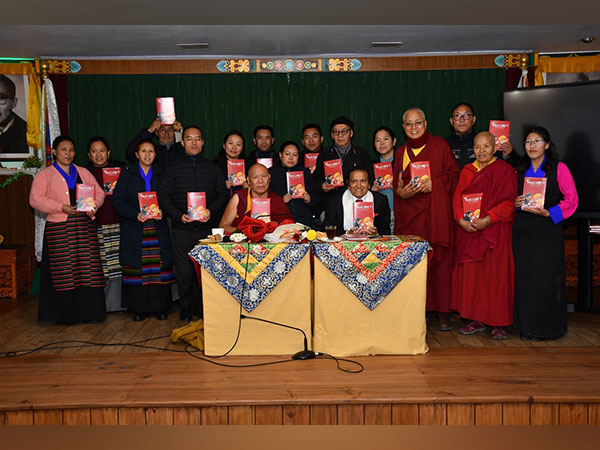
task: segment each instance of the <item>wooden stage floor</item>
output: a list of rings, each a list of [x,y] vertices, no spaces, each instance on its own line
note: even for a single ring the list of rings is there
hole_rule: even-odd
[[[128,314],[110,313],[106,323],[68,326],[36,323],[36,298],[25,296],[17,300],[0,300],[0,351],[32,348],[58,341],[77,340],[119,344],[77,347],[73,344],[24,356],[0,358],[0,424],[12,425],[71,424],[318,424],[593,424],[600,425],[600,316],[575,313],[570,315],[569,332],[561,340],[542,342],[522,342],[513,331],[507,341],[493,341],[488,334],[461,336],[454,332],[438,332],[432,324],[428,331],[429,354],[413,356],[377,356],[352,358],[365,366],[362,373],[355,374],[338,371],[335,362],[328,358],[243,368],[225,368],[196,359],[182,351],[183,345],[169,343],[165,337],[149,342],[155,349],[120,345],[166,335],[180,324],[174,311],[167,321],[132,322]],[[242,365],[289,359],[285,357],[240,357],[220,358],[219,362]],[[348,363],[342,363],[344,368],[353,369]]]

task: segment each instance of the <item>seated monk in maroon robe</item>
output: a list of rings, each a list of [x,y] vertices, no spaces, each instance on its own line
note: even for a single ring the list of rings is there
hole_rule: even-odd
[[[395,221],[394,234],[417,235],[428,241],[434,250],[428,262],[426,310],[439,312],[440,321],[438,329],[445,331],[452,329],[449,323],[451,283],[455,227],[452,217],[452,196],[458,179],[459,167],[450,148],[444,139],[427,133],[427,124],[423,110],[413,107],[403,114],[403,126],[408,141],[396,151],[394,179],[394,209]],[[430,177],[411,183],[411,162],[425,162],[429,163]]]
[[[459,181],[453,200],[454,218],[459,225],[457,228],[452,293],[452,308],[460,312],[462,317],[470,320],[467,324],[459,329],[459,333],[468,335],[482,331],[491,326],[493,339],[507,339],[506,331],[502,327],[509,325],[513,322],[514,288],[514,265],[512,247],[512,225],[515,213],[514,202],[517,195],[517,178],[515,169],[502,160],[494,157],[494,136],[487,132],[482,132],[476,136],[474,142],[475,162],[467,165],[461,172]],[[476,207],[465,210],[464,205],[474,204],[468,201],[463,202],[463,196],[468,195],[472,198],[481,196],[480,208]]]
[[[270,220],[279,223],[287,219],[293,222],[294,220],[287,206],[279,195],[269,189],[270,179],[270,175],[268,169],[261,164],[253,164],[248,171],[247,181],[249,187],[235,192],[229,201],[220,222],[219,227],[223,228],[226,233],[232,233],[244,216],[250,216],[251,210],[251,198],[270,198]]]

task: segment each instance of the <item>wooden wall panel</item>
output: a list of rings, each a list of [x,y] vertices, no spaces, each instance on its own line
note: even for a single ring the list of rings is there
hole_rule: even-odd
[[[146,408],[146,425],[173,425],[173,408]]]
[[[52,409],[50,410],[38,410],[34,411],[34,425],[63,425],[63,410]]]
[[[201,410],[201,420],[202,424],[209,425],[226,425],[228,422],[228,407],[203,407]]]
[[[4,426],[5,424],[5,413],[4,411],[0,411],[0,426]]]
[[[364,425],[364,405],[338,405],[337,410],[337,414],[338,418],[337,423],[340,425]]]
[[[92,408],[90,412],[91,421],[91,425],[119,425],[119,410],[116,408]]]
[[[283,425],[310,425],[310,405],[284,405],[283,408]]]
[[[254,406],[229,406],[228,409],[228,423],[231,425],[252,425],[255,423]]]
[[[527,403],[504,403],[503,406],[503,412],[502,410],[503,418],[502,423],[505,425],[530,425],[530,405]]]
[[[533,425],[559,425],[559,405],[551,403],[531,403],[530,424]]]
[[[600,404],[589,404],[588,407],[588,425],[600,425]]]
[[[337,424],[337,409],[336,405],[310,405],[310,421],[311,425],[333,425]]]
[[[91,412],[89,408],[76,408],[74,409],[67,409],[63,410],[63,425],[91,425]]]
[[[490,403],[488,404],[475,404],[475,425],[502,425],[502,404],[498,403]]]
[[[364,405],[364,425],[392,425],[392,409],[391,405],[387,404],[377,404],[373,405]]]
[[[473,404],[447,404],[447,425],[475,425],[475,408]]]
[[[419,425],[446,425],[447,421],[446,410],[446,404],[419,404]]]
[[[419,425],[419,404],[393,404],[392,407],[392,425]]]
[[[282,406],[278,405],[269,405],[265,406],[255,406],[255,425],[283,425],[283,410]]]
[[[173,409],[173,425],[198,425],[202,424],[202,417],[200,408],[187,407],[179,407]]]
[[[564,403],[559,405],[559,425],[588,425],[588,404],[575,404]]]
[[[33,411],[7,411],[5,414],[5,425],[34,425],[34,415]]]
[[[144,408],[119,408],[118,415],[119,425],[146,425],[146,417]]]

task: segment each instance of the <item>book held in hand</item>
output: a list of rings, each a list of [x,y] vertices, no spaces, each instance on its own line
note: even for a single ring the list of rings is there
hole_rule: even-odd
[[[386,162],[373,163],[375,183],[380,189],[391,189],[393,181],[393,173],[391,160]]]
[[[172,125],[176,119],[175,115],[174,98],[172,97],[162,97],[156,98],[157,116],[159,117],[161,125]]]
[[[342,159],[335,159],[323,162],[324,168],[325,182],[332,186],[338,187],[344,185],[342,163]]]
[[[271,210],[270,205],[270,198],[251,198],[251,218],[262,220],[265,222],[271,222],[270,215]]]
[[[96,208],[95,193],[95,189],[94,185],[86,184],[76,184],[76,210],[80,212],[85,212],[92,211]]]
[[[245,161],[241,159],[234,160],[227,160],[227,164],[228,180],[232,182],[234,186],[243,186],[245,179]]]
[[[319,153],[305,153],[304,156],[304,167],[310,169],[311,173],[312,174],[315,170],[318,157]]]
[[[103,184],[103,190],[106,195],[112,195],[118,179],[120,175],[121,171],[120,166],[115,168],[102,168]]]
[[[160,211],[158,205],[157,195],[155,191],[150,191],[146,192],[138,192],[138,201],[140,209],[140,213],[142,217],[153,219],[159,218]]]
[[[420,182],[430,178],[431,174],[430,173],[429,161],[418,161],[409,163],[411,180],[410,183],[416,185],[420,184]]]
[[[187,214],[190,220],[195,221],[205,221],[209,218],[208,212],[206,208],[206,196],[205,192],[187,192]]]
[[[286,173],[287,187],[287,192],[295,199],[300,199],[304,197],[305,190],[304,172],[300,171],[295,171]]]
[[[374,209],[373,202],[366,202],[354,202],[353,207],[353,226],[360,232],[366,233],[368,228],[374,227]]]
[[[267,168],[269,168],[273,166],[273,158],[257,158],[256,162],[259,164],[261,164]]]
[[[501,144],[509,141],[510,131],[510,121],[490,120],[489,125],[489,131],[495,138],[495,145]]]
[[[469,222],[474,222],[480,218],[480,213],[482,197],[483,193],[473,193],[469,194],[463,194],[463,219]]]
[[[525,177],[523,185],[523,203],[522,207],[543,208],[545,200],[545,194],[547,178]]]

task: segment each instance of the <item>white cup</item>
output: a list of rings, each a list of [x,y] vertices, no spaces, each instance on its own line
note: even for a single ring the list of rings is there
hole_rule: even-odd
[[[221,235],[222,238],[224,235],[224,229],[222,228],[212,228],[211,232],[213,236],[214,235]]]

